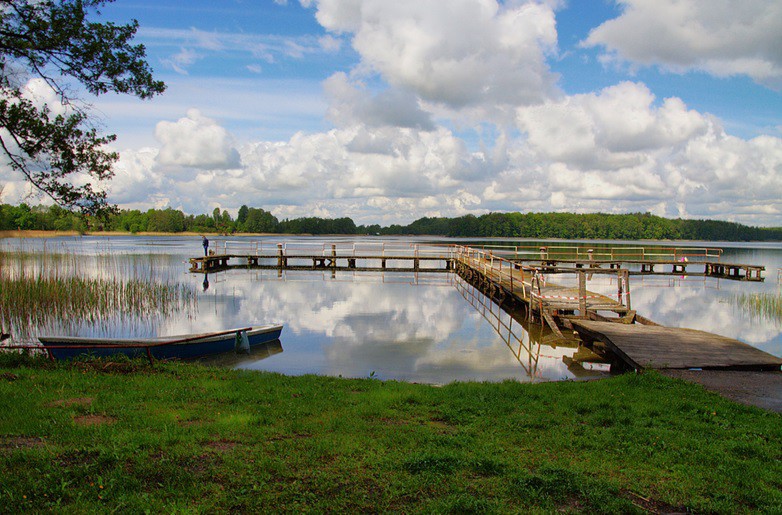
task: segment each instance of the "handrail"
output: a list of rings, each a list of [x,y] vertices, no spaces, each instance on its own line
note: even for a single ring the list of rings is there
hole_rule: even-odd
[[[720,259],[724,249],[707,247],[650,247],[642,246],[630,247],[624,246],[620,247],[568,246],[555,245],[551,246],[529,245],[514,246],[508,245],[482,245],[473,248],[478,248],[491,251],[499,255],[507,257],[519,258],[529,256],[533,256],[542,260],[552,259],[556,256],[573,256],[577,259],[590,259],[605,258],[613,260],[630,257],[639,257],[643,260],[665,257],[676,259],[698,257]]]

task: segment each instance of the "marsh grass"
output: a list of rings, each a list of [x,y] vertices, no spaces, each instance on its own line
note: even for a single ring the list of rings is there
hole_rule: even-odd
[[[782,325],[782,293],[742,293],[734,295],[734,303],[740,308],[750,314],[750,316],[756,319],[775,322]]]
[[[586,383],[500,384],[455,383],[441,387],[372,380],[347,380],[315,376],[287,377],[274,374],[209,368],[194,364],[92,361],[58,365],[19,357],[0,359],[0,488],[0,505],[10,512],[68,511],[175,512],[586,512],[590,513],[677,512],[779,512],[782,508],[782,421],[778,415],[732,403],[696,386],[654,374],[630,375]]]
[[[194,288],[165,275],[166,267],[156,266],[155,256],[121,256],[111,254],[88,256],[72,253],[33,253],[17,251],[13,252],[0,252],[0,323],[5,331],[11,333],[15,341],[32,341],[40,331],[56,329],[67,332],[77,327],[109,327],[155,317],[167,317],[174,313],[195,309],[196,295]]]

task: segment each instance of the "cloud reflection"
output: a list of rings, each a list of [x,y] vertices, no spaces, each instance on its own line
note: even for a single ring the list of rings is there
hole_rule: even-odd
[[[243,325],[255,321],[281,321],[287,324],[282,337],[285,353],[248,366],[252,368],[290,373],[312,373],[350,377],[373,377],[440,384],[460,380],[494,381],[503,379],[530,380],[573,378],[562,361],[562,355],[572,355],[575,349],[546,347],[541,356],[534,356],[534,365],[531,377],[491,325],[454,288],[455,276],[440,274],[439,284],[378,283],[378,276],[339,274],[333,279],[312,274],[286,274],[280,279],[273,273],[225,274],[223,280],[201,296],[199,304],[209,310],[199,309],[198,323],[225,326]],[[516,333],[524,332],[517,322]]]

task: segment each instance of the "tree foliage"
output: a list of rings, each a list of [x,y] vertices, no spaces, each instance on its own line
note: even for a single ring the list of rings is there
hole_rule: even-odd
[[[0,0],[0,146],[10,167],[24,176],[36,188],[62,206],[79,209],[85,213],[96,213],[108,207],[105,191],[95,189],[90,181],[110,179],[113,175],[112,166],[118,158],[117,153],[106,150],[106,145],[116,139],[114,135],[100,135],[91,118],[88,107],[76,96],[75,89],[81,87],[94,96],[112,92],[132,95],[145,99],[163,92],[166,85],[153,79],[151,70],[145,60],[145,47],[130,43],[138,28],[137,20],[124,26],[109,22],[99,23],[90,20],[109,0]],[[42,81],[57,97],[56,105],[48,105],[26,93],[26,87],[32,81]]]
[[[181,232],[210,233],[275,233],[327,235],[331,234],[412,235],[423,236],[535,238],[649,240],[761,241],[782,241],[782,227],[773,228],[753,227],[725,221],[668,219],[645,213],[626,214],[516,213],[492,213],[480,216],[468,215],[456,218],[421,218],[406,226],[394,225],[383,227],[379,225],[358,226],[349,218],[327,219],[315,217],[306,217],[280,221],[271,213],[263,209],[251,207],[240,209],[236,220],[225,210],[216,209],[210,214],[187,215],[176,209],[121,210],[103,219],[73,213],[59,207],[31,206],[24,204],[13,206],[0,204],[0,230],[26,229],[49,230],[109,230],[135,233],[149,231],[172,233]]]

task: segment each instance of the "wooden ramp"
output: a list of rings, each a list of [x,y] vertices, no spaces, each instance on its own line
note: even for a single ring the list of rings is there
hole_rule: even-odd
[[[572,325],[582,339],[587,343],[603,342],[632,369],[648,368],[661,369],[689,369],[693,368],[708,369],[743,370],[780,370],[782,363],[781,359],[737,340],[698,330],[634,324],[625,324],[580,320],[572,320]]]

